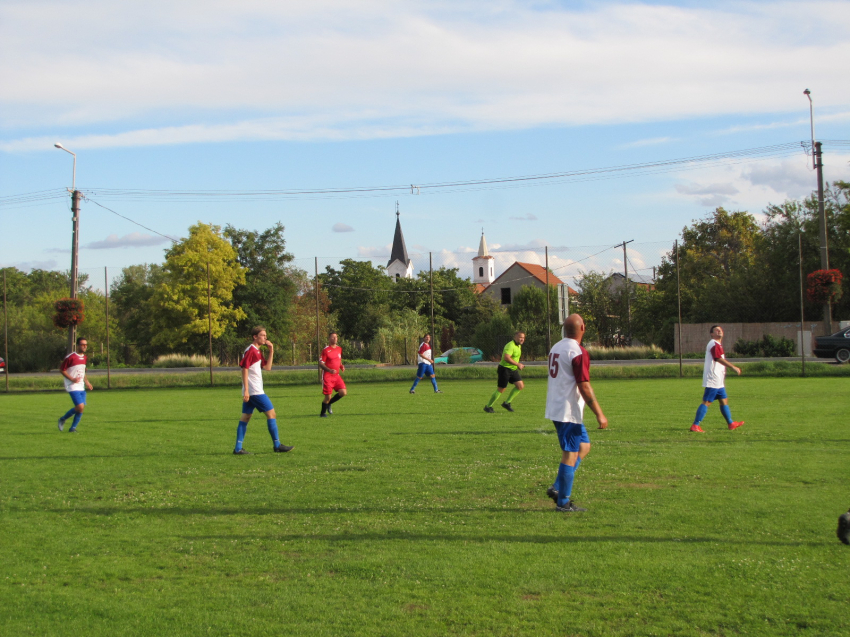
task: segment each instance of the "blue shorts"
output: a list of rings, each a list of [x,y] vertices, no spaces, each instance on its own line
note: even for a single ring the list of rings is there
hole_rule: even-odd
[[[253,413],[255,409],[263,413],[273,410],[274,408],[270,400],[266,394],[260,394],[258,395],[253,395],[249,396],[249,401],[245,402],[243,400],[242,413],[249,415]]]
[[[72,391],[68,392],[75,406],[82,404],[85,405],[86,403],[86,391]]]
[[[590,440],[586,429],[584,425],[580,423],[576,423],[553,421],[556,429],[560,446],[563,451],[570,452],[578,452],[580,448],[580,443],[585,443],[589,444]]]
[[[726,389],[723,387],[719,388],[705,388],[703,398],[703,402],[711,403],[716,399],[727,399]]]
[[[422,379],[426,375],[430,377],[435,375],[433,365],[426,363],[419,363],[418,366],[417,374],[416,374],[419,379]]]

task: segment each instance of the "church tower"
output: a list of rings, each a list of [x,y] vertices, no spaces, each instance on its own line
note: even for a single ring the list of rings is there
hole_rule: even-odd
[[[396,213],[397,219],[391,255],[386,267],[387,275],[391,277],[394,281],[400,278],[405,278],[409,279],[413,278],[413,265],[408,256],[399,218],[398,202],[396,202]]]
[[[482,233],[477,256],[472,259],[473,265],[473,283],[485,286],[490,285],[495,279],[495,260],[493,256],[489,255],[488,249],[484,233],[482,228]]]

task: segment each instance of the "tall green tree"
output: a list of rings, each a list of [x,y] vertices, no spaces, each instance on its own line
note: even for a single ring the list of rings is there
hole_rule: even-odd
[[[343,259],[338,270],[328,265],[324,273],[319,274],[320,283],[324,288],[330,300],[330,310],[333,314],[336,325],[342,336],[348,339],[371,342],[381,322],[382,317],[388,314],[392,308],[391,297],[395,284],[385,273],[384,268],[374,266],[368,261],[359,261],[352,259]]]
[[[236,333],[242,337],[255,325],[265,325],[271,338],[285,335],[290,330],[290,311],[296,291],[296,284],[292,279],[287,266],[293,259],[293,255],[287,252],[284,236],[284,226],[279,223],[261,232],[241,229],[229,225],[225,227],[224,234],[236,251],[238,261],[245,270],[245,282],[236,286],[233,292],[233,305],[246,314],[235,326]]]
[[[154,317],[150,303],[156,285],[161,281],[163,273],[161,265],[151,264],[140,264],[123,268],[120,276],[113,282],[110,292],[110,314],[115,316],[120,326],[121,341],[112,341],[117,344],[122,343],[128,348],[134,348],[141,360],[151,363],[155,357],[156,350],[152,343],[155,332]],[[135,362],[134,354],[129,353],[130,358],[129,362]]]
[[[539,358],[548,355],[547,343],[548,329],[553,331],[553,342],[560,340],[558,321],[557,290],[554,286],[550,286],[549,312],[547,316],[547,305],[546,290],[531,285],[521,286],[508,309],[508,313],[514,326],[526,332],[526,342],[523,346],[523,351],[531,358]]]
[[[167,252],[161,278],[155,286],[149,304],[153,314],[153,344],[186,353],[203,352],[206,348],[209,318],[211,318],[213,338],[217,338],[247,315],[243,310],[232,305],[233,289],[245,282],[245,268],[238,263],[236,251],[223,235],[220,227],[199,222],[189,228],[189,237],[173,245]],[[211,280],[211,313],[208,309],[207,265]]]

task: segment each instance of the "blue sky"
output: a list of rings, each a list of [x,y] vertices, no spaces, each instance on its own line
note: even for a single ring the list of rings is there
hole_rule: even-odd
[[[568,279],[585,267],[621,268],[621,253],[611,251],[574,265],[579,256],[633,238],[632,267],[649,268],[687,225],[719,206],[759,213],[769,204],[807,195],[816,183],[803,148],[760,161],[717,162],[680,171],[591,180],[542,181],[533,186],[328,197],[128,197],[109,190],[181,191],[252,191],[391,186],[520,176],[660,161],[805,140],[810,136],[808,102],[801,91],[810,87],[815,102],[816,136],[824,140],[850,140],[850,86],[843,71],[850,57],[849,2],[385,2],[380,0],[291,2],[144,2],[5,0],[0,13],[0,263],[20,267],[69,268],[69,200],[58,197],[17,205],[3,204],[3,197],[66,188],[71,182],[71,156],[52,147],[58,141],[77,154],[77,187],[91,199],[83,203],[80,266],[98,281],[105,265],[115,274],[129,264],[161,261],[168,241],[93,204],[94,200],[160,233],[179,238],[198,220],[253,229],[284,223],[288,247],[305,269],[345,257],[388,256],[398,200],[408,248],[421,268],[431,251],[437,264],[458,265],[464,275],[483,227],[501,265],[538,258],[544,244],[553,247],[553,262]],[[825,179],[850,179],[850,152],[825,142]]]

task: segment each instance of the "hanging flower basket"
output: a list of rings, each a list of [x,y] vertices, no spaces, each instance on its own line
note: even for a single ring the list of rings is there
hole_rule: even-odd
[[[58,328],[67,328],[82,324],[85,320],[83,300],[78,299],[64,298],[56,301],[54,305],[56,312],[53,318],[54,325]]]
[[[811,273],[807,276],[807,297],[809,301],[820,304],[825,304],[830,302],[834,302],[840,299],[842,295],[842,273],[837,269],[831,269],[827,270],[818,270]]]

